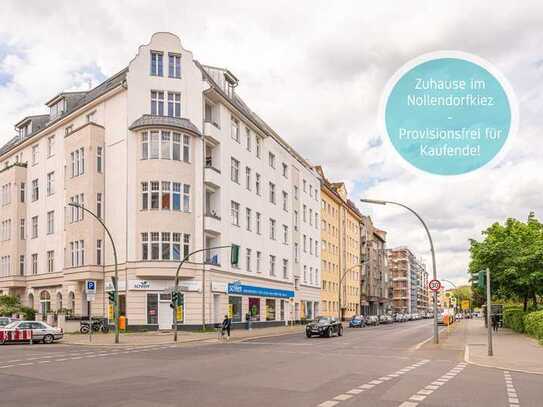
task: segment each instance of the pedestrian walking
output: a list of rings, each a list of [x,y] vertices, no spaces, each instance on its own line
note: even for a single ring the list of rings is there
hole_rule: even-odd
[[[224,339],[225,331],[227,335],[226,338],[228,341],[230,337],[231,324],[231,320],[228,316],[226,314],[222,324],[222,329],[221,334]]]
[[[498,323],[499,325],[498,316],[496,315],[492,315],[491,317],[492,327],[495,332],[499,331],[498,330]]]
[[[251,316],[250,312],[247,312],[246,315],[247,326],[247,330],[251,331]]]

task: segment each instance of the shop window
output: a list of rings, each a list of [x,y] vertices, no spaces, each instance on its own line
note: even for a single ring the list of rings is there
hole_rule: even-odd
[[[266,321],[272,321],[276,320],[276,309],[275,307],[276,303],[274,299],[267,299],[266,302]]]
[[[158,294],[156,293],[151,293],[147,294],[147,324],[151,324],[155,325],[158,324]]]
[[[249,298],[249,310],[251,315],[251,319],[255,321],[259,321],[260,319],[260,298]]]
[[[232,322],[241,322],[242,297],[230,296],[229,297],[229,308],[231,308]]]

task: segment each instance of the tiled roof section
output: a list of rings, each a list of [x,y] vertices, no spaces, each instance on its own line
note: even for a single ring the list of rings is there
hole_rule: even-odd
[[[135,121],[129,126],[129,130],[135,130],[148,127],[167,127],[179,129],[189,131],[197,135],[201,136],[201,133],[198,129],[189,119],[185,118],[178,118],[166,116],[161,116],[145,114]]]
[[[219,93],[226,99],[229,101],[258,127],[265,133],[272,137],[288,151],[293,155],[304,165],[310,170],[314,168],[300,155],[282,138],[259,116],[249,108],[246,104],[235,92],[232,97],[228,96],[206,69],[208,68],[215,69],[219,69],[200,64],[198,61],[194,60],[195,65],[200,68],[204,79]]]
[[[67,111],[53,121],[49,121],[49,115],[44,115],[32,116],[32,118],[38,118],[37,121],[33,121],[33,130],[31,134],[23,138],[16,136],[13,138],[0,148],[0,156],[6,153],[31,137],[57,122],[74,111],[80,108],[106,93],[110,90],[121,84],[125,81],[128,69],[127,67],[94,88],[86,92],[66,92],[67,98],[71,99]],[[36,128],[36,123],[39,127]]]

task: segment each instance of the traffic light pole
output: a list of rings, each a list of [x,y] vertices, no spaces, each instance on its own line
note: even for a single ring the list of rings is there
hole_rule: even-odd
[[[209,250],[218,249],[228,248],[232,249],[235,245],[229,245],[227,246],[222,246],[210,247],[194,251],[186,255],[180,263],[177,268],[174,283],[174,287],[173,292],[178,293],[179,291],[179,278],[180,280],[179,274],[182,267],[185,262],[193,255],[197,253],[204,252]],[[173,309],[174,341],[177,342],[178,340],[178,329],[177,308],[178,304],[176,302]],[[202,286],[202,290],[205,290],[205,287]]]
[[[119,342],[119,327],[120,309],[118,289],[118,263],[116,247],[114,241],[110,232],[103,221],[96,215],[91,211],[85,207],[76,203],[71,202],[67,205],[81,209],[88,213],[96,219],[102,226],[106,232],[111,242],[113,250],[115,270],[114,271],[115,285],[114,283],[115,303],[115,343],[118,344]],[[90,328],[92,331],[92,323]]]
[[[488,267],[486,270],[486,283],[487,305],[487,322],[488,328],[487,326],[488,332],[488,356],[493,356],[492,330],[491,321],[491,300],[490,277],[490,271]]]

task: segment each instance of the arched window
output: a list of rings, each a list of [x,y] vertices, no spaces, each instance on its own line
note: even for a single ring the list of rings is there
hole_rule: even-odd
[[[69,309],[73,312],[75,311],[75,296],[74,292],[69,292],[68,299],[68,305]]]
[[[29,294],[28,297],[28,307],[33,308],[34,308],[34,296],[33,294]]]
[[[57,292],[56,299],[56,308],[57,310],[61,310],[63,307],[63,301],[62,294],[61,292]]]
[[[40,295],[41,312],[43,315],[47,315],[50,312],[51,308],[51,304],[50,293],[47,291],[42,291]]]

